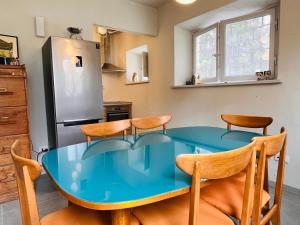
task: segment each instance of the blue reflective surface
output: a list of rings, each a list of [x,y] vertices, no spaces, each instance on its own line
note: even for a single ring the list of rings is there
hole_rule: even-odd
[[[135,140],[133,136],[128,136],[126,140],[116,138],[94,142],[89,146],[85,143],[54,149],[44,155],[43,160],[43,165],[48,173],[61,189],[65,192],[79,199],[95,203],[117,203],[121,202],[141,199],[181,189],[190,186],[191,182],[191,178],[178,169],[175,164],[176,156],[184,153],[199,154],[212,153],[226,151],[243,146],[249,143],[254,136],[258,136],[261,134],[241,131],[228,131],[222,128],[206,127],[188,127],[184,128],[168,129],[165,135],[161,131],[142,134]]]

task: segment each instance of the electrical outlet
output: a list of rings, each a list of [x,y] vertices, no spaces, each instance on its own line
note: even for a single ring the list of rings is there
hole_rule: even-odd
[[[290,156],[288,155],[286,155],[285,162],[287,164],[291,163],[290,162]],[[274,156],[274,160],[277,161],[279,161],[280,157],[280,153],[278,153],[278,154]]]
[[[291,163],[290,162],[290,156],[288,155],[286,155],[285,162],[287,164]]]
[[[42,146],[41,148],[41,152],[44,152],[48,151],[49,147],[48,149],[48,146]]]

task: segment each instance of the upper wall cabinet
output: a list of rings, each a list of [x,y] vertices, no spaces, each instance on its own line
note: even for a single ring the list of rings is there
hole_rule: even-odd
[[[127,51],[126,54],[126,58],[127,84],[130,84],[145,83],[149,82],[148,63],[148,47],[147,45],[143,45],[136,48]]]

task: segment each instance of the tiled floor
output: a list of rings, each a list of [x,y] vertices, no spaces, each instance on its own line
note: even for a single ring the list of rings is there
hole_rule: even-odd
[[[51,212],[63,207],[67,206],[67,201],[60,193],[56,191],[50,180],[49,180],[45,174],[39,180],[37,184],[37,196],[38,206],[40,213],[41,217]],[[295,192],[288,190],[290,191],[284,191],[283,199],[282,216],[282,225],[300,225],[300,196],[299,192]],[[22,225],[20,216],[19,207],[18,201],[13,201],[0,205],[0,225]]]

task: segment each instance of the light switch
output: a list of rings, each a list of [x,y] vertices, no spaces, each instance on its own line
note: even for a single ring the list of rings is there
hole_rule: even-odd
[[[36,16],[35,19],[35,28],[36,36],[39,37],[45,37],[45,18],[40,16]]]

